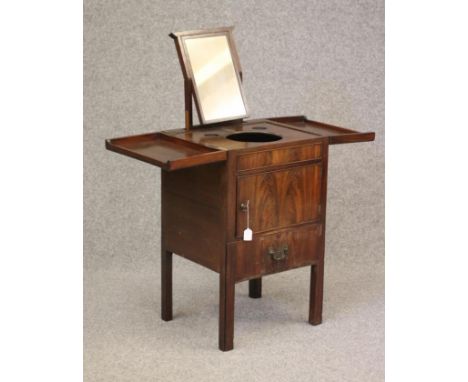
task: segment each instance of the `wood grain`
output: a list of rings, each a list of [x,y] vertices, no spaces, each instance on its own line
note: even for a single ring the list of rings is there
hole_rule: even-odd
[[[208,128],[195,128],[191,130],[148,134],[114,139],[105,142],[108,149],[161,167],[161,310],[162,320],[172,320],[172,254],[177,254],[219,273],[219,348],[225,352],[234,348],[234,316],[235,284],[249,279],[249,297],[261,298],[263,276],[309,265],[311,270],[308,323],[315,325],[322,323],[328,158],[329,143],[357,142],[374,139],[373,133],[361,133],[308,120],[303,116],[292,117],[276,118],[275,122],[262,120],[248,123],[239,122]],[[243,143],[221,150],[209,146],[226,141],[225,136],[235,131],[261,131],[281,132],[282,140],[271,143]],[[248,199],[250,203],[250,226],[254,233],[253,242],[239,240],[246,225],[246,213],[239,207]],[[213,137],[213,132],[219,133],[219,137]]]
[[[304,145],[273,150],[268,150],[239,155],[237,163],[237,167],[238,171],[268,167],[278,165],[297,163],[309,160],[319,159],[321,156],[321,151],[322,143],[316,143],[314,144]]]
[[[241,204],[249,200],[250,208],[250,226],[254,234],[270,230],[313,221],[319,218],[320,210],[321,175],[322,167],[321,163],[296,167],[290,169],[273,171],[264,173],[239,177],[238,186],[237,238],[241,236],[247,225],[247,215],[241,208]]]
[[[230,254],[226,251],[223,257],[224,261],[219,278],[220,282],[219,293],[219,349],[223,351],[228,351],[233,349],[234,345],[234,323],[235,289],[234,268],[235,270],[235,257],[228,255]]]
[[[311,134],[320,137],[328,137],[329,144],[335,144],[350,143],[374,141],[375,139],[375,132],[360,132],[353,130],[328,124],[307,119],[305,116],[288,116],[284,117],[270,118],[270,120],[283,123],[291,128]]]
[[[211,163],[225,161],[227,156],[226,152],[206,147],[195,143],[184,141],[162,133],[151,133],[142,135],[118,138],[106,140],[106,148],[109,150],[155,165],[169,171]]]
[[[223,253],[224,244],[223,227],[220,214],[218,210],[209,206],[204,205],[168,192],[166,200],[173,205],[168,208],[168,213],[165,224],[166,247],[173,252],[188,259],[217,272],[220,272],[219,263],[219,258]],[[203,216],[203,219],[194,220],[193,216]]]
[[[321,224],[313,224],[273,234],[259,236],[250,242],[246,241],[239,241],[228,244],[228,251],[230,255],[235,257],[235,276],[236,282],[256,278],[259,276],[280,272],[315,263],[319,260],[319,252],[323,237]],[[270,248],[276,250],[286,245],[288,246],[288,256],[283,260],[274,260],[269,253]]]

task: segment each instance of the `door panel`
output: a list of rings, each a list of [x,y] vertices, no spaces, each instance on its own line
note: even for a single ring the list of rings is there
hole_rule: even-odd
[[[241,237],[243,231],[247,226],[247,213],[242,209],[241,205],[249,200],[250,226],[254,233],[262,232],[317,220],[320,216],[321,174],[322,163],[308,165],[251,175],[238,176],[237,208],[237,237]]]

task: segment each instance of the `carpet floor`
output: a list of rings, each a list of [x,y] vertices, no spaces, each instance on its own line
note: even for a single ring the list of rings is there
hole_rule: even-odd
[[[384,260],[379,257],[357,261],[350,259],[326,259],[323,322],[319,327],[307,325],[310,268],[303,268],[265,277],[263,281],[263,295],[261,299],[249,299],[247,281],[236,285],[234,350],[229,352],[218,351],[218,278],[217,274],[174,255],[174,321],[164,323],[160,318],[160,273],[158,264],[150,264],[142,269],[112,269],[85,271],[84,292],[84,380],[88,382],[101,381],[302,381],[384,381]]]

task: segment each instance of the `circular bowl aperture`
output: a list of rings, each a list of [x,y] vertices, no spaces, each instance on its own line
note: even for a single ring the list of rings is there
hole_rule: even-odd
[[[282,137],[278,135],[268,133],[258,132],[242,132],[240,133],[236,133],[226,136],[226,138],[231,140],[243,142],[271,142],[280,140]]]

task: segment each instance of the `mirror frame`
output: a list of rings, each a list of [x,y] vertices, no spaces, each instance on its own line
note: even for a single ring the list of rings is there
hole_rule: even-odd
[[[188,129],[193,126],[192,104],[192,95],[193,97],[200,123],[204,125],[215,124],[221,122],[242,120],[248,116],[248,109],[242,84],[242,72],[239,58],[232,35],[233,26],[212,29],[188,31],[182,32],[172,33],[168,36],[174,38],[179,60],[184,77],[185,99],[186,127]],[[200,102],[200,100],[194,79],[189,57],[185,43],[185,39],[210,37],[212,36],[226,36],[240,91],[244,107],[246,111],[244,115],[233,117],[220,118],[215,120],[206,121]]]

